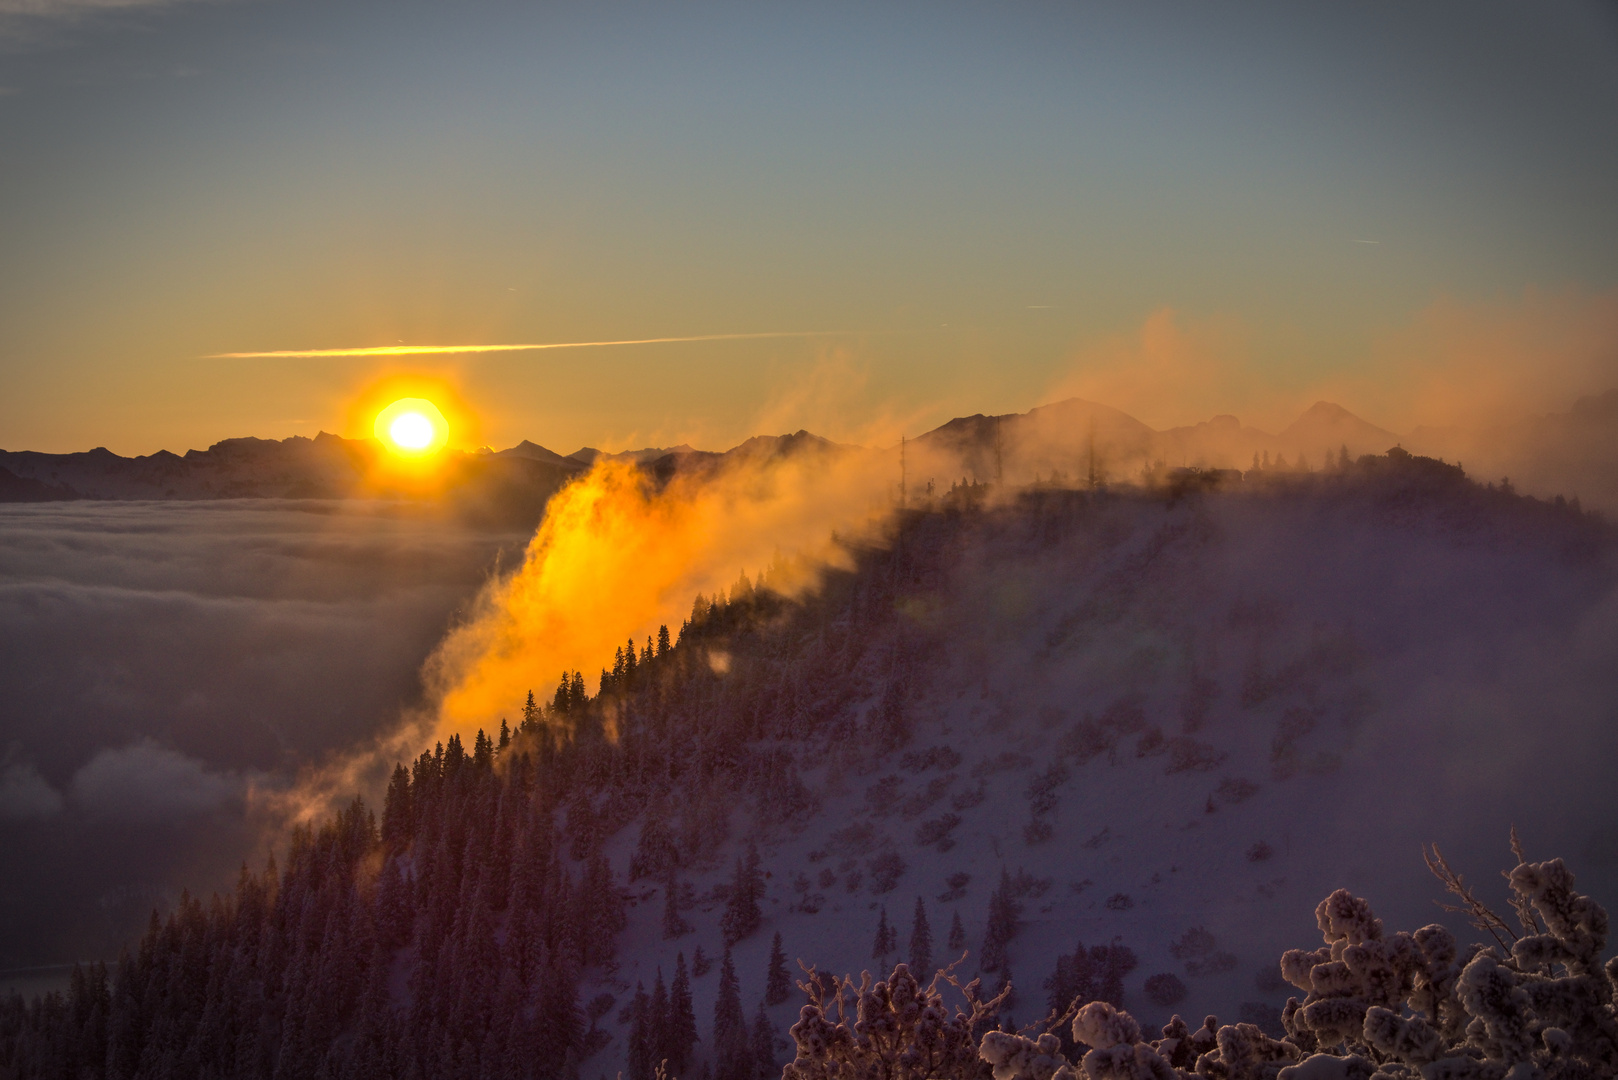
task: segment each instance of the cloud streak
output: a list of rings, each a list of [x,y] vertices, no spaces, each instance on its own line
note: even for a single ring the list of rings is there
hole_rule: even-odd
[[[378,357],[532,351],[560,349],[609,347],[653,344],[841,336],[857,333],[850,331],[780,331],[578,342],[449,345],[404,345],[327,349],[232,352],[206,355],[203,359],[310,358]]]

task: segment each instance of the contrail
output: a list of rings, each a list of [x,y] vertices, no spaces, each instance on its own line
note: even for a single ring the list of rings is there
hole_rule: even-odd
[[[641,345],[649,344],[848,335],[849,331],[801,331],[724,334],[584,342],[449,345],[406,345],[327,349],[258,351],[211,354],[201,358],[208,359],[292,358],[357,357],[498,352]]]

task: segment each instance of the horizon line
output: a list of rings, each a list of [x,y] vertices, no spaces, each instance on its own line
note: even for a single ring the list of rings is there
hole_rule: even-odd
[[[470,345],[403,345],[321,349],[230,352],[204,355],[201,359],[300,358],[388,356],[526,351],[712,341],[853,335],[862,331],[824,331],[790,331],[719,334],[599,341]]]

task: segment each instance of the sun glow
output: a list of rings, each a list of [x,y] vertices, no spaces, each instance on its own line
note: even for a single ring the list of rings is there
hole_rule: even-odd
[[[431,401],[421,398],[404,398],[395,401],[382,410],[375,419],[374,430],[376,437],[397,454],[412,457],[421,457],[435,453],[443,448],[448,440],[448,424],[443,414]]]

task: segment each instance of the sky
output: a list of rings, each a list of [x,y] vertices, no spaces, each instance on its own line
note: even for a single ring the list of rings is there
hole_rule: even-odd
[[[1618,14],[1609,4],[718,4],[422,3],[411,0],[0,0],[0,448],[177,452],[239,435],[369,434],[352,405],[391,374],[427,375],[465,404],[453,445],[729,446],[752,434],[807,428],[843,441],[885,442],[969,413],[1020,411],[1070,392],[1097,391],[1157,427],[1230,412],[1275,431],[1322,394],[1396,431],[1455,419],[1441,404],[1478,381],[1496,389],[1481,407],[1555,411],[1618,381]],[[813,332],[726,340],[416,357],[214,358],[222,353],[412,345],[548,343]],[[1475,343],[1510,343],[1485,380],[1474,378]],[[1161,362],[1165,325],[1180,364]]]

